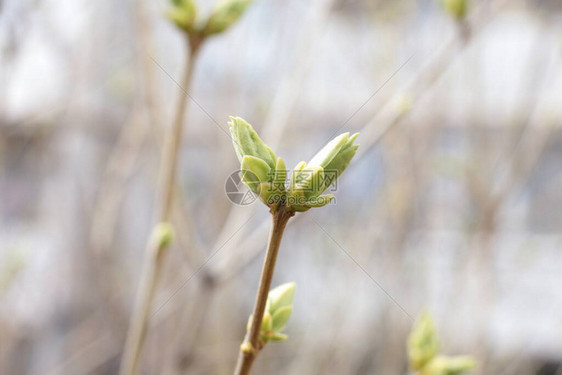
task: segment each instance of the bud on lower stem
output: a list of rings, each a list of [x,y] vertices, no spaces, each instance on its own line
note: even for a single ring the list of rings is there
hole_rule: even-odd
[[[470,357],[464,356],[451,357],[440,355],[440,347],[434,323],[430,314],[426,312],[422,314],[415,323],[408,340],[408,346],[410,367],[420,375],[458,375],[471,370],[476,366],[476,362]]]
[[[260,347],[271,341],[283,341],[287,339],[287,335],[284,334],[283,331],[292,313],[293,308],[292,305],[296,287],[296,283],[285,283],[273,289],[269,292],[260,332]],[[248,322],[247,329],[249,332],[254,316],[250,316]]]
[[[173,240],[174,236],[174,231],[173,226],[169,223],[165,222],[161,222],[155,226],[152,233],[151,240],[156,246],[156,247],[160,249],[164,249],[168,247]]]

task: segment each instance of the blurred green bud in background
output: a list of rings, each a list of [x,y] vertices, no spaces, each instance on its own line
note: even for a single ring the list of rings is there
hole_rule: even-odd
[[[172,21],[181,29],[188,32],[192,32],[194,30],[196,17],[197,13],[197,8],[195,2],[192,0],[172,0],[172,7],[166,11],[166,16]]]
[[[470,370],[476,366],[476,362],[471,357],[465,356],[449,357],[440,355],[440,347],[434,322],[430,314],[425,311],[416,321],[408,340],[408,348],[410,367],[420,375],[458,375]]]
[[[426,312],[424,312],[415,323],[408,340],[409,357],[411,366],[414,370],[420,370],[439,353],[439,344],[433,320],[430,314]]]
[[[226,0],[219,3],[212,12],[206,21],[197,22],[197,6],[195,0],[171,0],[171,6],[166,12],[166,17],[175,23],[177,27],[184,31],[189,35],[201,40],[208,36],[221,33],[231,27],[243,15],[247,8],[252,2],[252,0]]]
[[[428,363],[421,372],[421,375],[459,375],[463,373],[471,370],[476,367],[476,362],[471,357],[465,356],[451,357],[441,356],[437,356]]]
[[[452,16],[457,19],[461,20],[465,18],[468,11],[468,0],[441,0],[443,8]]]
[[[174,231],[173,226],[169,223],[165,222],[161,222],[154,227],[152,234],[152,240],[156,245],[157,248],[162,249],[167,248],[173,240],[174,236]]]
[[[252,3],[252,0],[226,0],[217,5],[207,22],[203,30],[204,35],[210,35],[220,33],[224,31],[234,24],[244,13],[249,5]]]

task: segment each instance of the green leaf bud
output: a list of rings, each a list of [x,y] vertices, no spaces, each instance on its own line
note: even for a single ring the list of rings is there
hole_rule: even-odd
[[[303,161],[297,164],[291,174],[288,189],[285,185],[287,174],[286,166],[282,158],[278,158],[273,151],[260,138],[249,123],[238,117],[231,117],[229,125],[236,154],[242,165],[242,169],[248,172],[242,176],[243,180],[250,189],[259,196],[261,201],[268,205],[272,211],[278,209],[278,204],[284,202],[287,210],[294,212],[304,212],[313,207],[321,207],[328,204],[335,198],[331,195],[322,195],[339,177],[347,167],[354,156],[359,146],[354,144],[358,134],[350,135],[346,133],[340,135],[331,141],[307,163]]]
[[[282,307],[291,306],[294,298],[296,287],[296,283],[292,282],[283,284],[273,289],[269,293],[269,298],[271,299],[270,312],[271,314],[275,314],[276,311]]]
[[[269,292],[268,294],[268,298],[267,296],[265,311],[266,311],[270,312],[271,310],[271,299],[269,295]]]
[[[247,331],[250,331],[253,317],[253,314],[251,314],[248,319],[247,324]]]
[[[281,332],[284,328],[290,317],[293,309],[292,306],[284,306],[286,307],[279,308],[274,314],[272,318],[272,327],[273,331],[277,332]]]
[[[312,158],[308,164],[309,167],[315,167],[319,166],[325,168],[328,164],[338,153],[346,143],[349,138],[349,133],[345,133],[338,136],[332,140],[325,146]]]
[[[352,136],[346,139],[346,141],[333,158],[324,166],[323,166],[326,177],[331,175],[331,178],[325,178],[322,192],[326,190],[334,181],[340,177],[349,164],[353,158],[359,146],[354,144],[354,142],[358,135],[358,132]]]
[[[476,363],[474,359],[470,357],[466,356],[451,357],[441,356],[437,356],[428,363],[421,371],[422,375],[459,375],[463,373],[471,370],[476,367]]]
[[[287,339],[287,336],[281,333],[290,318],[292,311],[292,303],[294,296],[296,285],[295,283],[285,283],[269,291],[260,330],[260,341],[263,345],[269,341],[282,341]],[[252,323],[253,315],[248,318],[247,331],[250,331]]]
[[[192,0],[172,0],[173,7],[166,11],[166,16],[172,21],[181,29],[187,31],[192,31],[194,26],[197,13],[196,3]]]
[[[250,124],[249,125],[246,121],[239,117],[230,117],[231,121],[228,123],[231,131],[233,143],[236,153],[240,162],[242,162],[243,157],[247,155],[255,157],[264,161],[271,169],[275,169],[277,159],[275,154],[260,138]]]
[[[300,175],[300,173],[306,166],[306,162],[304,161],[300,161],[294,168],[290,177],[290,188],[294,190],[294,186],[298,183]]]
[[[286,166],[282,158],[278,157],[276,161],[273,183],[280,189],[285,187],[285,183],[287,178],[287,173]]]
[[[270,336],[270,340],[275,341],[283,341],[287,340],[288,336],[285,334],[275,332],[274,334]]]
[[[279,188],[279,186],[273,183],[265,182],[259,184],[259,197],[262,202],[267,205],[271,207],[271,206],[278,205],[282,201],[285,196],[285,192]]]
[[[272,324],[273,324],[272,316],[269,312],[265,312],[264,315],[261,326],[261,330],[264,331],[271,331],[273,326]]]
[[[215,9],[209,18],[203,31],[205,35],[209,35],[223,32],[235,23],[244,13],[246,9],[252,2],[252,0],[227,0],[220,3]]]
[[[447,357],[447,371],[448,375],[457,375],[467,371],[473,370],[477,364],[473,357],[467,356],[457,356],[455,357]]]
[[[248,155],[244,155],[242,159],[241,165],[242,173],[242,179],[251,190],[255,193],[259,193],[259,184],[263,182],[267,182],[271,177],[271,169],[265,161],[256,157]]]
[[[246,341],[241,344],[240,348],[243,353],[248,354],[252,353],[254,351],[253,347],[251,343],[247,341]]]
[[[324,171],[322,167],[312,167],[308,166],[302,170],[299,176],[301,179],[294,187],[295,190],[301,190],[306,198],[314,197],[324,192],[319,190],[322,189],[324,181]]]
[[[259,188],[260,182],[256,175],[250,171],[246,169],[243,169],[240,173],[240,175],[241,179],[244,183],[250,190],[256,194],[259,194]]]
[[[398,97],[396,105],[397,111],[399,114],[404,115],[410,112],[412,109],[414,105],[414,101],[411,94],[407,93],[403,93]]]
[[[354,142],[358,134],[351,136],[347,132],[335,138],[331,141],[321,150],[317,153],[309,163],[302,162],[297,165],[291,177],[291,182],[288,193],[287,206],[299,212],[303,212],[313,207],[321,207],[328,204],[334,197],[330,195],[323,196],[321,199],[311,199],[318,198],[329,186],[335,182],[347,167],[354,156],[358,147]],[[304,201],[300,198],[304,195]]]
[[[173,240],[174,236],[174,231],[173,226],[169,223],[165,222],[161,222],[154,227],[152,234],[152,240],[156,244],[157,248],[162,249],[167,248]]]
[[[433,320],[430,314],[426,312],[417,320],[408,339],[409,358],[412,369],[416,370],[420,370],[438,354],[439,350],[439,344]]]
[[[468,0],[441,0],[442,5],[447,12],[456,19],[461,20],[465,18],[468,11]]]

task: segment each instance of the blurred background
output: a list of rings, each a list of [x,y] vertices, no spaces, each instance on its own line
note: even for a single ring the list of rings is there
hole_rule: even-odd
[[[228,115],[244,117],[290,166],[309,158],[335,134],[360,131],[358,155],[338,183],[335,204],[297,216],[288,224],[272,285],[295,281],[298,285],[286,342],[267,345],[255,364],[255,374],[407,374],[406,339],[414,319],[426,308],[435,317],[445,354],[472,354],[480,363],[475,374],[562,374],[562,63],[562,4],[559,0],[471,1],[466,21],[458,21],[435,0],[326,0],[300,1],[256,0],[235,26],[204,44],[198,57],[190,90],[174,209],[177,240],[168,252],[152,309],[148,335],[141,362],[141,374],[231,374],[255,296],[270,222],[268,211],[260,202],[240,207],[229,202],[224,190],[226,178],[239,167],[228,133]],[[117,374],[147,241],[153,224],[162,132],[171,125],[188,50],[182,34],[164,17],[167,1],[2,0],[0,6],[0,374]],[[215,2],[198,0],[202,15],[210,12]]]

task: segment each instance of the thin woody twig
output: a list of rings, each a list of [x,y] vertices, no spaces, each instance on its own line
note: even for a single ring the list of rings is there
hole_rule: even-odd
[[[284,230],[289,219],[294,215],[294,211],[286,211],[284,207],[272,212],[273,220],[269,238],[267,250],[263,266],[249,330],[241,347],[234,375],[245,375],[249,374],[254,361],[261,349],[259,339],[263,317],[277,257]]]
[[[187,99],[195,60],[202,40],[190,40],[191,53],[186,64],[180,91],[179,100],[173,125],[166,133],[162,152],[161,181],[159,201],[160,205],[157,220],[158,224],[172,221],[172,207],[174,199],[174,192],[176,181],[176,174],[180,147],[183,136],[183,125],[187,110]],[[154,241],[148,244],[146,264],[138,291],[136,304],[130,324],[123,358],[120,371],[121,375],[135,375],[146,334],[150,308],[165,251],[167,245],[160,241]]]

